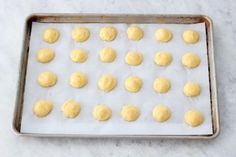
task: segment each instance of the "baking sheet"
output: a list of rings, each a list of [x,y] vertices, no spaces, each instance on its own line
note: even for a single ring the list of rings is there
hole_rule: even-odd
[[[212,129],[210,101],[206,40],[205,23],[195,24],[137,24],[143,29],[145,34],[143,39],[137,42],[127,40],[125,32],[128,26],[127,24],[112,24],[118,29],[118,37],[112,42],[104,42],[99,39],[99,31],[101,27],[106,26],[111,24],[100,24],[96,23],[84,24],[58,24],[38,23],[34,22],[32,26],[25,90],[22,119],[21,128],[22,133],[62,134],[121,135],[201,135],[212,134]],[[79,116],[73,120],[64,118],[60,110],[60,106],[68,99],[75,99],[81,103],[81,111]],[[104,93],[97,89],[96,83],[99,77],[104,73],[110,73],[117,77],[118,83],[117,87],[111,92]],[[38,118],[33,115],[32,110],[33,104],[40,99],[50,99],[54,104],[54,110],[45,118]],[[184,112],[192,108],[198,109],[203,113],[205,120],[203,124],[198,127],[192,128],[186,125],[183,120]],[[121,119],[120,115],[120,111],[123,105],[128,103],[135,104],[140,108],[141,114],[138,120],[134,122],[126,122]],[[158,123],[153,120],[151,114],[153,107],[157,104],[165,104],[171,109],[172,115],[170,119],[164,123]],[[111,119],[105,122],[99,122],[93,119],[91,113],[94,106],[102,103],[108,105],[112,110],[113,113]],[[38,85],[36,81],[39,73],[48,70],[55,72],[58,77],[58,82],[54,87],[48,88],[43,88]],[[201,57],[201,63],[199,67],[191,70],[184,68],[180,63],[181,56],[188,51],[196,52]],[[143,79],[143,88],[137,93],[129,93],[124,89],[123,84],[125,78],[130,75],[136,75]],[[71,88],[68,82],[70,74],[75,71],[80,71],[86,73],[88,77],[88,83],[83,89],[77,89]],[[153,81],[157,76],[166,77],[171,81],[171,88],[169,92],[165,94],[158,94],[153,91],[152,86]],[[35,54],[37,50],[44,47],[51,48],[55,50],[56,55],[53,61],[47,64],[38,63],[35,58]],[[144,59],[141,65],[136,67],[130,67],[124,63],[124,59],[125,53],[129,50],[135,50],[139,51],[143,54]],[[90,31],[90,37],[85,43],[75,43],[71,38],[71,30],[77,26],[86,26]],[[172,63],[167,67],[159,67],[153,63],[153,57],[158,50],[165,50],[170,52],[173,57]],[[117,59],[112,63],[103,63],[98,60],[98,51],[107,45],[117,50]],[[199,83],[201,87],[201,95],[194,98],[188,98],[183,95],[182,89],[186,81],[195,81]],[[59,29],[60,33],[60,39],[54,44],[48,44],[42,41],[41,36],[42,31],[49,27],[54,27]],[[169,28],[173,34],[173,39],[168,43],[161,44],[156,42],[154,35],[155,30],[162,27]],[[191,45],[185,44],[182,40],[181,35],[184,30],[189,28],[197,30],[200,35],[200,40],[197,44]],[[77,64],[72,62],[69,57],[69,52],[75,48],[84,48],[88,53],[88,60],[82,64]]]

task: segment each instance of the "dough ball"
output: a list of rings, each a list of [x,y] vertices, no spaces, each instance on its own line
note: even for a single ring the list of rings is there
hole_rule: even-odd
[[[82,49],[75,49],[71,51],[70,56],[71,60],[74,62],[78,63],[82,63],[86,61],[87,59],[87,53]]]
[[[159,51],[161,52],[157,52],[154,58],[154,62],[158,65],[162,66],[166,66],[170,64],[172,60],[172,55],[169,53],[165,51]]]
[[[197,83],[191,82],[189,82],[185,84],[184,89],[183,91],[185,95],[189,97],[198,96],[200,93],[201,88],[200,87]]]
[[[197,32],[193,30],[187,30],[183,32],[182,37],[185,42],[191,44],[197,43],[199,39],[199,36],[198,32]]]
[[[138,116],[139,118],[140,112],[139,110],[136,106],[132,105],[126,105],[122,107],[121,114],[122,118],[126,121],[133,121],[137,120]]]
[[[74,100],[68,100],[61,106],[61,110],[66,118],[75,118],[80,112],[80,104]]]
[[[137,41],[143,38],[143,34],[144,34],[142,29],[140,27],[136,26],[130,26],[127,30],[126,32],[129,40],[132,40]]]
[[[107,120],[111,117],[112,113],[110,109],[110,108],[105,105],[98,105],[94,107],[93,112],[93,116],[96,120],[101,121],[105,121]]]
[[[116,77],[115,79],[112,75],[108,74],[103,74],[105,75],[102,75],[98,81],[98,85],[99,89],[105,92],[109,92],[110,91],[114,88],[115,88],[117,84]]]
[[[186,112],[184,116],[185,121],[189,126],[194,127],[199,126],[204,120],[204,118],[201,112],[194,110],[190,110]]]
[[[182,63],[185,67],[189,68],[193,68],[197,67],[200,63],[200,58],[195,53],[189,52],[187,53],[182,56]]]
[[[83,27],[77,27],[79,28],[74,28],[72,31],[71,35],[72,39],[76,42],[83,42],[87,40],[89,38],[90,34],[89,30],[87,28]]]
[[[154,83],[153,84],[153,88],[156,92],[161,93],[165,93],[169,91],[170,87],[171,87],[170,82],[168,79],[164,78],[160,78],[162,77],[155,79]]]
[[[129,76],[125,81],[125,89],[130,92],[137,92],[141,89],[142,85],[142,81],[139,77],[133,76]]]
[[[142,63],[143,57],[141,53],[134,51],[130,51],[126,54],[125,58],[125,62],[129,65],[136,66]]]
[[[42,62],[40,63],[45,63],[49,62],[53,59],[55,55],[53,50],[48,48],[41,48],[38,52],[37,50],[36,57],[37,61]]]
[[[48,115],[52,110],[53,109],[53,105],[50,101],[46,100],[41,100],[39,101],[38,101],[35,103],[33,107],[33,111],[34,115],[36,115],[38,117],[44,117]]]
[[[75,72],[71,74],[70,79],[70,85],[75,88],[81,88],[87,84],[87,76],[83,73],[79,72]]]
[[[42,36],[43,36],[43,40],[46,42],[51,44],[56,42],[58,40],[59,36],[60,35],[58,30],[54,28],[47,28],[49,29],[45,29]]]
[[[157,105],[153,110],[152,115],[154,119],[155,120],[159,122],[163,122],[169,119],[171,115],[171,111],[170,110],[167,106],[163,105]]]
[[[57,77],[56,74],[55,74],[52,72],[46,71],[48,72],[41,72],[43,73],[39,74],[38,79],[38,81],[37,79],[39,85],[43,87],[50,87],[55,85],[57,81]]]
[[[170,30],[163,28],[159,28],[161,29],[156,30],[155,35],[156,40],[160,42],[167,42],[171,40],[172,38],[172,34]]]
[[[112,27],[103,27],[100,31],[100,39],[106,41],[112,41],[116,38],[117,34],[117,32],[116,28]]]
[[[113,62],[116,57],[116,53],[114,49],[109,47],[106,47],[102,49],[99,53],[100,60],[103,62]]]

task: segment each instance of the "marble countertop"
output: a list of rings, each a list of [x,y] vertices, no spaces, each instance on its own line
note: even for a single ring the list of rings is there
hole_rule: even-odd
[[[5,157],[22,156],[26,157],[37,156],[51,157],[54,156],[94,156],[110,157],[121,156],[171,156],[191,157],[212,156],[216,157],[221,156],[236,156],[236,104],[236,54],[235,50],[236,30],[236,2],[232,0],[221,0],[217,1],[213,0],[200,0],[196,1],[180,0],[167,0],[163,1],[159,0],[139,0],[135,1],[131,0],[124,1],[118,0],[69,0],[71,1],[63,0],[59,1],[51,0],[46,1],[14,0],[0,0],[0,31],[1,35],[0,46],[0,96],[0,154]],[[212,18],[214,25],[214,37],[215,55],[217,78],[218,92],[218,96],[221,126],[221,133],[216,139],[207,141],[195,140],[165,140],[161,139],[153,140],[127,139],[84,139],[62,138],[44,138],[22,137],[17,136],[13,133],[11,125],[12,120],[16,89],[16,82],[18,78],[18,68],[22,45],[22,39],[24,23],[27,16],[32,13],[119,13],[123,14],[127,13],[156,14],[205,14]]]

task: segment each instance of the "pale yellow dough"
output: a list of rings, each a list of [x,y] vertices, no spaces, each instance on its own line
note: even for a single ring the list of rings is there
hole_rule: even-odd
[[[92,112],[94,118],[99,121],[105,121],[109,119],[110,119],[110,118],[112,114],[112,112],[110,108],[105,105],[98,105],[94,107],[93,112],[93,114]]]
[[[186,96],[191,97],[198,96],[200,93],[201,89],[199,85],[197,83],[193,82],[189,82],[185,84],[183,91]]]
[[[99,35],[101,40],[108,41],[112,41],[116,38],[117,34],[117,31],[115,27],[109,26],[108,27],[104,27],[100,30],[100,34]]]
[[[79,72],[75,72],[73,73],[72,73],[70,77],[70,81],[69,81],[71,86],[75,88],[80,88],[84,87],[87,83],[87,76],[83,73]]]
[[[41,100],[39,101],[38,101],[34,104],[33,109],[34,116],[35,115],[38,117],[44,117],[48,115],[52,110],[53,108],[53,104],[48,100]]]
[[[184,116],[185,121],[188,125],[192,127],[196,127],[202,124],[204,120],[204,118],[201,112],[200,112],[196,110],[190,110],[186,112]]]
[[[122,107],[121,114],[122,118],[126,121],[133,121],[137,120],[140,114],[140,111],[136,106],[132,105],[126,105]]]
[[[190,52],[187,53],[182,56],[182,60],[181,60],[183,65],[188,68],[193,68],[197,67],[200,63],[200,59],[199,56],[194,53]]]
[[[80,104],[74,100],[68,100],[61,106],[61,110],[66,118],[75,118],[80,112]]]
[[[172,34],[170,30],[163,28],[159,28],[161,29],[156,30],[155,35],[156,40],[160,42],[167,42],[171,40],[172,38]]]
[[[55,55],[53,50],[48,48],[41,48],[38,52],[37,50],[36,57],[37,61],[41,62],[42,63],[47,63],[51,61],[54,57]]]
[[[58,30],[54,28],[47,28],[49,29],[45,29],[43,32],[42,37],[44,41],[51,44],[56,42],[58,40],[59,36],[60,35]]]
[[[37,80],[39,85],[43,87],[50,87],[55,85],[57,81],[57,77],[56,74],[52,73],[54,72],[47,71],[45,72],[40,73]]]
[[[116,78],[114,77],[110,74],[106,74],[102,75],[98,81],[98,85],[99,89],[105,92],[109,92],[110,91],[114,88],[116,87],[117,83]]]
[[[167,106],[163,105],[157,105],[153,110],[152,115],[155,121],[156,120],[158,122],[163,122],[169,119],[171,115],[171,111],[170,110]]]
[[[164,51],[161,51],[157,52],[154,58],[154,61],[157,65],[162,66],[166,66],[170,64],[172,60],[172,55],[168,52]]]
[[[82,63],[86,61],[87,59],[87,54],[85,50],[81,49],[75,49],[71,51],[70,56],[71,60],[76,63]]]
[[[199,36],[198,32],[197,32],[193,30],[187,30],[183,32],[182,37],[185,42],[191,44],[197,43],[199,39]]]
[[[143,58],[142,54],[136,51],[130,51],[126,54],[125,58],[125,62],[129,65],[136,66],[142,63]]]
[[[153,83],[153,88],[156,92],[160,93],[164,93],[168,92],[171,86],[170,81],[168,79],[160,77],[160,78],[155,79],[155,81]]]
[[[128,39],[135,41],[137,41],[143,38],[143,33],[144,35],[143,31],[140,27],[136,26],[132,26],[128,27],[128,28],[126,32],[128,37]]]
[[[130,77],[126,78],[125,82],[125,86],[124,84],[126,90],[130,92],[134,92],[134,93],[139,91],[141,89],[142,85],[142,81],[139,77],[133,76],[128,76]]]
[[[83,42],[87,40],[89,38],[90,34],[89,30],[87,28],[83,27],[77,27],[79,28],[74,28],[72,31],[71,35],[72,39],[76,42]]]
[[[116,57],[116,53],[114,49],[109,47],[107,47],[103,48],[101,51],[100,49],[99,56],[101,61],[104,62],[113,62]]]

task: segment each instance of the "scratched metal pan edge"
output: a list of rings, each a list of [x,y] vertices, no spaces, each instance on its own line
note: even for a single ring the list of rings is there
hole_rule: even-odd
[[[24,136],[45,137],[67,137],[90,138],[144,138],[151,139],[155,138],[168,139],[214,139],[219,135],[220,131],[220,127],[218,107],[217,97],[216,78],[214,57],[213,36],[213,24],[211,18],[205,15],[190,15],[186,14],[178,15],[174,15],[168,14],[164,15],[154,14],[79,14],[67,13],[69,14],[57,13],[52,14],[50,13],[36,13],[28,16],[25,23],[22,49],[20,62],[19,69],[19,73],[17,89],[15,105],[14,114],[12,125],[12,128],[15,134]],[[23,99],[24,91],[25,79],[27,68],[27,63],[30,37],[32,22],[59,23],[75,23],[82,22],[91,23],[98,22],[102,23],[106,22],[117,23],[123,22],[124,23],[174,23],[178,24],[183,23],[189,24],[194,23],[205,22],[206,26],[207,46],[208,59],[209,69],[209,79],[210,87],[211,105],[212,123],[213,133],[208,135],[143,135],[101,135],[79,134],[51,134],[29,133],[21,133],[21,121],[23,105]]]

